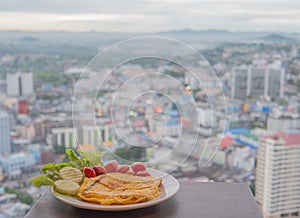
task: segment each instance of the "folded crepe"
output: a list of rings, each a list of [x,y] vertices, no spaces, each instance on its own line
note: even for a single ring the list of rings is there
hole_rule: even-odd
[[[151,200],[161,195],[161,187],[162,179],[159,177],[148,176],[146,177],[134,176],[129,174],[119,173],[108,173],[93,178],[89,178],[85,177],[83,182],[77,194],[81,198],[86,201],[96,203],[103,205],[111,205],[115,204],[117,205],[130,204],[142,202]]]

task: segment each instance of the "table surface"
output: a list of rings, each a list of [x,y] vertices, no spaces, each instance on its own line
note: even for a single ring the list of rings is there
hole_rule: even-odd
[[[49,189],[40,199],[39,199],[26,216],[26,218],[77,218],[86,217],[91,218],[98,217],[105,218],[120,217],[125,218],[129,217],[136,218],[142,217],[151,218],[182,218],[186,217],[209,218],[263,218],[257,205],[249,189],[247,184],[227,183],[208,183],[182,182],[180,185],[180,190],[175,197],[158,205],[153,206],[146,208],[120,212],[106,212],[89,210],[76,208],[63,203],[53,197]]]

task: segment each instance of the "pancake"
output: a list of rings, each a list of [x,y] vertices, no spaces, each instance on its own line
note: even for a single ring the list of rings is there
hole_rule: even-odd
[[[89,178],[85,177],[83,182],[77,194],[80,198],[84,200],[89,202],[98,203],[104,205],[111,205],[116,204],[120,205],[125,204],[130,204],[148,201],[160,196],[161,192],[160,188],[162,180],[160,177],[155,177],[151,176],[145,177],[135,176],[127,174],[121,173],[108,173],[93,178]]]

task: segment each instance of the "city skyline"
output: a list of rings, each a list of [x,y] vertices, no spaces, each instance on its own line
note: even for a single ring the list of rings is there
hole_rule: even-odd
[[[53,202],[46,186],[52,185],[54,192],[58,191],[54,183],[64,178],[60,169],[67,166],[83,172],[84,180],[106,172],[111,161],[120,166],[113,165],[114,171],[145,176],[150,173],[147,169],[152,168],[185,184],[207,188],[207,196],[202,190],[193,188],[188,192],[183,188],[176,198],[184,201],[194,196],[205,210],[199,207],[192,211],[192,217],[257,217],[261,218],[300,217],[300,2],[293,0],[240,1],[236,0],[143,0],[129,1],[63,0],[59,1],[41,0],[13,0],[0,2],[0,217],[36,217],[35,212],[52,216],[60,211],[67,216],[73,216],[72,212]],[[170,200],[171,216],[183,216]],[[134,162],[145,163],[147,168],[134,172]],[[202,201],[208,203],[217,215],[203,214],[208,208]],[[76,209],[75,213],[90,216],[87,210]],[[150,215],[160,216],[158,212],[149,210]],[[80,152],[96,152],[97,156]],[[75,153],[80,157],[73,162]],[[227,203],[234,204],[232,209]],[[169,187],[163,180],[164,187]],[[125,164],[128,169],[123,171]],[[187,198],[181,199],[184,194]]]
[[[184,1],[172,1],[168,0],[160,1],[153,0],[127,1],[101,2],[90,0],[84,3],[66,0],[59,3],[47,0],[41,1],[32,0],[24,2],[17,0],[0,3],[0,30],[48,31],[68,31],[77,32],[88,31],[111,32],[121,32],[136,33],[141,32],[146,33],[185,29],[201,30],[212,29],[222,29],[230,31],[263,31],[286,32],[297,32],[300,28],[300,3],[294,0],[288,2],[280,0],[263,2],[256,0],[249,2],[242,2],[234,0],[216,1],[194,0]],[[118,10],[122,5],[122,11]]]

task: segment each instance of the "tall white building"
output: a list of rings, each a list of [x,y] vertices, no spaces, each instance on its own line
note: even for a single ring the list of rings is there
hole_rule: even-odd
[[[244,99],[247,97],[248,87],[247,89],[248,84],[247,83],[248,73],[248,69],[246,66],[243,66],[239,67],[234,67],[231,73],[231,97],[237,99]]]
[[[250,96],[255,98],[261,95],[269,96],[273,98],[283,97],[283,89],[285,78],[285,69],[277,64],[263,65],[258,65],[252,64],[254,65],[234,67],[231,72],[231,96],[232,98],[244,100],[245,98]]]
[[[295,217],[299,217],[300,213],[300,137],[300,131],[294,132],[280,132],[260,138],[260,144],[257,155],[256,182],[256,199],[262,209],[265,218]]]
[[[2,154],[6,154],[10,153],[11,147],[10,140],[10,136],[9,119],[9,114],[4,111],[0,111],[0,155]]]
[[[17,73],[11,74],[7,74],[7,94],[10,96],[28,96],[32,95],[34,91],[33,88],[33,77],[31,72],[26,73],[22,73],[18,72]]]

